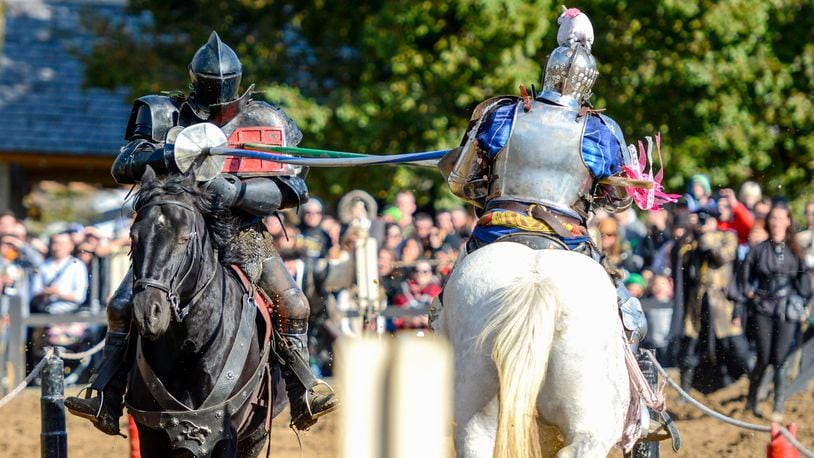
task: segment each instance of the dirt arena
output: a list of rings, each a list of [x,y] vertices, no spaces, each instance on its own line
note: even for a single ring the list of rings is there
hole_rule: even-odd
[[[682,434],[683,446],[678,454],[674,455],[667,445],[662,448],[662,456],[697,457],[765,457],[769,433],[755,433],[724,424],[702,414],[689,405],[676,405],[674,392],[667,386],[668,404]],[[40,457],[39,440],[40,422],[39,389],[27,390],[0,411],[0,457]],[[287,412],[283,412],[273,423],[272,456],[285,458],[314,457],[336,457],[337,435],[336,416],[329,416],[320,421],[315,428],[301,435],[302,449],[301,455],[295,435],[287,428]],[[121,438],[113,438],[98,432],[86,421],[74,418],[69,415],[67,424],[69,453],[70,457],[127,457],[129,450],[127,441]],[[814,384],[808,390],[792,397],[787,404],[787,420],[797,424],[799,440],[810,449],[814,449]],[[698,400],[723,413],[745,421],[759,422],[743,411],[747,380],[741,379],[738,383]],[[69,387],[68,394],[74,394],[77,389]],[[766,411],[770,408],[767,401],[763,406]],[[622,456],[617,452],[612,456]]]

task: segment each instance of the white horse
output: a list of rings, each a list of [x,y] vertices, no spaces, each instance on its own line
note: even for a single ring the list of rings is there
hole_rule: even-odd
[[[476,250],[459,261],[445,288],[443,299],[444,307],[434,327],[451,340],[454,348],[455,370],[455,445],[458,457],[507,457],[516,458],[545,456],[570,457],[604,457],[620,440],[630,399],[630,384],[624,360],[624,344],[614,288],[605,270],[588,256],[563,250],[534,250],[518,243],[497,242]]]

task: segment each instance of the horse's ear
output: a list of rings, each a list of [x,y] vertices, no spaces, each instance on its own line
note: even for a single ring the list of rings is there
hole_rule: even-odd
[[[151,184],[156,181],[156,175],[154,169],[149,165],[147,165],[143,174],[140,181],[142,185]]]

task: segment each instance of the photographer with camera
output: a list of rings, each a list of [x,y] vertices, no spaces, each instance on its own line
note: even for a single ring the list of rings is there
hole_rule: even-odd
[[[696,222],[692,230],[681,242],[679,268],[684,270],[683,284],[675,286],[683,288],[684,308],[684,331],[678,355],[678,363],[681,374],[681,385],[686,391],[691,388],[697,367],[703,359],[721,371],[709,382],[725,383],[727,375],[734,379],[749,371],[749,345],[744,335],[740,311],[729,297],[729,285],[734,279],[734,262],[737,254],[738,238],[734,231],[718,229],[717,210],[713,207],[701,207],[694,212]]]

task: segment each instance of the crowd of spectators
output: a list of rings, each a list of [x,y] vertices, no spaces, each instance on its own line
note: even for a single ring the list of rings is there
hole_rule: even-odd
[[[4,310],[0,310],[5,317],[9,314],[8,307],[21,305],[23,316],[33,313],[43,313],[56,315],[74,313],[98,313],[104,307],[115,271],[112,267],[113,253],[128,249],[130,239],[125,234],[118,237],[108,236],[94,226],[85,227],[76,223],[62,224],[52,229],[49,236],[44,239],[31,236],[25,223],[10,212],[6,211],[0,213],[0,284],[2,295],[15,300],[2,302]],[[103,332],[103,327],[81,323],[55,323],[47,327],[29,328],[26,337],[28,350],[27,357],[29,366],[38,361],[45,346],[57,345],[79,351],[96,342]]]
[[[679,367],[682,388],[709,392],[727,385],[745,374],[750,379],[747,405],[757,417],[764,415],[759,406],[758,394],[761,380],[768,367],[774,368],[772,417],[782,418],[789,379],[796,370],[795,352],[808,338],[808,311],[812,294],[811,281],[814,274],[814,200],[805,206],[805,229],[799,232],[793,220],[796,215],[788,200],[780,196],[764,196],[759,185],[752,181],[744,182],[737,193],[728,187],[714,191],[707,176],[697,175],[691,179],[686,195],[668,209],[649,212],[640,219],[631,208],[614,216],[601,212],[592,219],[589,228],[604,255],[607,266],[618,270],[631,294],[640,298],[650,328],[642,346],[654,349],[663,365]]]
[[[608,268],[616,271],[632,295],[640,298],[650,327],[642,346],[654,349],[663,365],[679,367],[683,388],[713,391],[745,375],[751,379],[750,408],[760,415],[755,399],[756,385],[767,367],[773,367],[776,398],[773,414],[782,415],[785,387],[794,362],[790,356],[805,339],[807,315],[805,304],[811,298],[811,276],[814,271],[814,200],[806,205],[804,230],[798,232],[792,219],[796,214],[783,197],[762,196],[760,185],[749,180],[737,192],[728,188],[714,190],[707,176],[695,175],[681,200],[668,208],[639,214],[632,208],[613,215],[600,210],[589,220],[589,231]],[[352,191],[340,200],[333,212],[316,197],[299,208],[263,219],[285,263],[311,303],[310,338],[313,370],[323,376],[331,375],[332,342],[340,335],[354,335],[372,329],[388,332],[408,329],[420,333],[428,328],[428,312],[471,233],[476,220],[475,212],[463,206],[440,211],[424,211],[416,207],[415,194],[405,189],[379,209],[379,203],[364,191]],[[116,284],[109,267],[99,265],[109,261],[110,253],[127,247],[127,237],[104,236],[97,228],[72,224],[50,235],[49,245],[29,236],[24,224],[8,212],[0,214],[0,281],[5,295],[19,295],[33,312],[68,313],[84,310],[97,311]],[[360,271],[377,272],[377,303],[367,303],[371,296],[361,297],[357,278],[360,262],[370,264]],[[365,321],[365,306],[384,312],[388,318]],[[60,331],[41,335],[51,342],[72,334],[72,330],[56,328]]]

